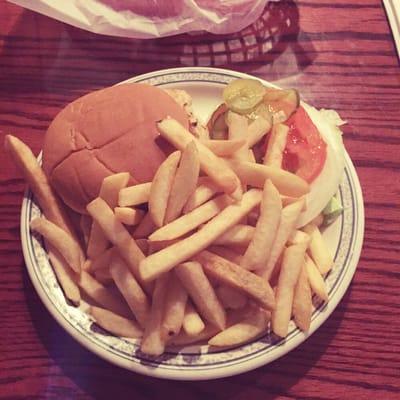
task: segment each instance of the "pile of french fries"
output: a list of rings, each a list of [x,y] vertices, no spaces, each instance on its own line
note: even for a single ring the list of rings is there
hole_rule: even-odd
[[[260,117],[250,124],[244,116],[232,113],[228,118],[229,140],[212,140],[207,137],[195,137],[175,120],[167,118],[157,123],[160,135],[176,148],[160,166],[152,181],[127,187],[130,175],[124,171],[104,178],[98,197],[87,205],[87,215],[82,215],[78,233],[67,217],[63,207],[30,149],[18,139],[10,135],[6,136],[6,147],[23,173],[40,206],[44,216],[31,221],[31,230],[43,236],[54,271],[67,299],[78,307],[82,296],[90,303],[89,312],[98,325],[115,335],[141,339],[141,352],[155,356],[161,355],[167,346],[202,342],[221,347],[243,344],[270,330],[279,337],[286,337],[291,318],[302,331],[309,330],[313,308],[312,296],[329,301],[324,277],[332,267],[333,260],[319,230],[319,218],[301,229],[296,229],[296,222],[306,206],[304,197],[309,190],[308,184],[297,176],[281,169],[282,157],[287,130],[283,125],[271,125]],[[252,149],[269,132],[270,138],[263,164],[256,163]]]

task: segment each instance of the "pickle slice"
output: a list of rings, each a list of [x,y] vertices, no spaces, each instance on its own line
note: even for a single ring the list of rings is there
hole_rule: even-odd
[[[291,115],[295,113],[300,104],[300,97],[296,89],[292,89],[284,90],[271,88],[267,88],[264,96],[263,101],[268,107],[268,108],[273,115],[273,120],[275,124],[285,122]]]
[[[230,82],[225,88],[223,92],[223,98],[229,109],[240,114],[247,114],[254,110],[255,107],[263,100],[266,90],[264,86],[257,80],[249,79],[238,79]]]

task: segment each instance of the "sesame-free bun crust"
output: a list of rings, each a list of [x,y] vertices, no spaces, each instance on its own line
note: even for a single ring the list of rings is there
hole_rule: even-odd
[[[105,177],[117,172],[129,172],[131,176],[131,183],[151,181],[158,167],[171,149],[165,142],[159,140],[155,122],[168,116],[176,119],[187,128],[188,119],[183,109],[163,90],[146,84],[123,84],[90,93],[69,104],[55,117],[46,134],[43,150],[43,168],[53,187],[67,205],[79,213],[86,213],[86,204],[98,195],[101,183]]]

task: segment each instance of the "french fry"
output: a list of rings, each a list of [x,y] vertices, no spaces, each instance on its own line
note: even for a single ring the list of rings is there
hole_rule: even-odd
[[[328,293],[325,282],[318,268],[310,257],[306,253],[305,258],[305,265],[311,289],[318,297],[324,301],[328,302]]]
[[[283,196],[281,196],[282,203],[283,207],[287,207],[286,206],[294,203],[298,201],[299,201],[299,197]],[[307,203],[308,202],[304,201],[302,210],[300,211],[306,211],[307,209]]]
[[[109,268],[103,268],[105,269],[100,269],[94,272],[93,274],[95,279],[105,286],[107,286],[114,282],[114,281],[110,273],[110,272]]]
[[[30,228],[44,237],[61,255],[72,269],[74,271],[79,274],[81,270],[84,261],[84,257],[81,249],[77,241],[68,233],[50,221],[43,218],[36,218],[30,222]]]
[[[122,173],[117,173],[104,178],[100,188],[99,197],[103,199],[112,209],[117,205],[119,190],[126,186],[130,178],[130,173],[124,172]],[[93,221],[91,229],[86,252],[88,257],[92,259],[96,257],[107,249],[109,242],[97,222]]]
[[[242,257],[242,255],[231,248],[230,247],[213,245],[208,248],[209,251],[220,256],[221,257],[226,259],[236,264],[240,265]]]
[[[283,152],[285,148],[289,131],[289,127],[283,124],[274,124],[269,139],[268,144],[264,158],[263,162],[264,164],[272,167],[281,168],[282,166]]]
[[[196,335],[188,335],[185,331],[181,331],[178,335],[172,338],[170,344],[176,346],[184,346],[200,342],[206,341],[212,337],[220,331],[218,328],[211,324],[207,324],[201,331],[201,332]]]
[[[233,288],[250,297],[263,307],[269,310],[273,309],[275,306],[274,294],[268,282],[258,276],[227,260],[219,256],[208,251],[202,251],[194,258],[202,264],[204,271],[208,276],[212,277],[218,281]]]
[[[94,272],[99,270],[106,269],[108,268],[111,261],[111,259],[115,251],[115,247],[110,247],[110,248],[106,250],[96,258],[93,261],[92,259],[88,268],[84,268],[89,272]]]
[[[265,266],[270,255],[273,244],[279,225],[282,209],[281,199],[279,193],[270,180],[267,180],[264,186],[262,201],[261,200],[259,218],[256,225],[252,238],[246,251],[242,258],[240,265],[249,270],[256,270],[261,269]]]
[[[11,135],[5,135],[5,149],[12,157],[14,162],[23,175],[34,195],[40,207],[46,218],[74,238],[76,238],[74,229],[63,208],[58,198],[51,187],[47,178],[30,148],[18,138]]]
[[[172,222],[158,229],[149,236],[149,241],[159,241],[172,240],[180,237],[198,227],[202,224],[208,221],[223,210],[227,206],[232,202],[230,197],[226,195],[220,195],[188,213],[184,215]]]
[[[298,280],[294,290],[293,307],[292,311],[295,322],[299,329],[303,331],[308,331],[311,323],[312,309],[312,295],[310,285],[306,268],[304,261],[303,263]]]
[[[308,193],[310,189],[308,183],[301,178],[287,171],[277,168],[250,162],[233,160],[229,162],[229,164],[239,177],[242,182],[249,185],[260,188],[263,188],[266,180],[270,178],[272,182],[281,194],[289,196],[298,197]]]
[[[123,297],[124,297],[132,312],[141,326],[144,327],[150,310],[150,305],[146,295],[131,273],[123,260],[115,253],[110,264],[109,270],[112,278]]]
[[[169,274],[164,274],[156,280],[152,301],[151,310],[148,316],[143,337],[140,348],[143,353],[154,356],[159,356],[164,352],[165,346],[165,339],[162,334],[162,324],[164,312],[164,307],[169,278]]]
[[[216,346],[221,347],[238,345],[243,344],[255,338],[266,331],[270,317],[270,313],[260,309],[250,311],[247,317],[240,322],[233,325],[209,339],[208,344],[212,346]]]
[[[262,269],[258,270],[257,273],[265,279],[268,280],[270,279],[273,272],[275,266],[282,252],[287,241],[294,229],[296,222],[299,217],[304,199],[301,199],[297,202],[289,205],[285,207],[282,211],[279,225],[278,230],[275,237],[266,266]]]
[[[300,230],[296,230],[292,232],[288,239],[288,243],[289,245],[294,244],[298,244],[305,243],[308,247],[310,240],[310,236],[306,233]]]
[[[182,153],[181,160],[176,172],[172,185],[171,191],[168,199],[168,203],[165,215],[165,224],[166,224],[176,219],[182,212],[184,206],[188,199],[194,191],[196,187],[200,170],[200,163],[197,149],[195,144],[193,141],[188,144]]]
[[[123,317],[103,308],[98,307],[94,306],[90,306],[88,312],[94,319],[97,324],[107,331],[117,336],[125,337],[130,338],[140,338],[143,333],[139,326],[132,320]]]
[[[198,231],[190,236],[160,251],[149,256],[140,263],[140,273],[143,280],[148,281],[152,280],[161,274],[173,268],[177,265],[187,260],[200,251],[206,248],[224,232],[236,224],[256,206],[261,200],[261,192],[256,189],[251,189],[243,195],[241,202],[230,205],[227,207]]]
[[[178,278],[175,274],[171,274],[169,281],[168,286],[165,302],[164,318],[162,325],[162,332],[167,339],[179,333],[183,323],[185,315],[185,309],[188,295],[186,290],[183,286]]]
[[[229,166],[221,159],[214,155],[214,153],[203,144],[181,125],[175,119],[167,118],[157,124],[160,133],[165,139],[178,149],[183,151],[187,144],[194,140],[199,153],[199,155],[201,170],[205,173],[226,193],[233,196],[236,200],[240,200],[241,196],[239,179]]]
[[[186,305],[185,312],[182,327],[184,332],[188,335],[193,337],[198,335],[204,330],[205,326],[203,321],[190,300],[187,300]]]
[[[272,125],[271,125],[270,121],[269,121],[262,117],[259,117],[253,121],[249,126],[248,128],[247,137],[248,147],[251,148],[261,140],[265,135],[267,133],[270,131]]]
[[[227,119],[228,129],[228,135],[230,140],[237,139],[245,139],[245,144],[238,150],[233,154],[232,158],[239,160],[248,161],[249,159],[248,147],[246,138],[247,138],[248,123],[246,117],[236,113],[229,111]]]
[[[226,322],[226,314],[220,302],[217,297],[215,292],[204,272],[202,266],[197,262],[187,262],[179,265],[174,270],[182,284],[186,289],[190,297],[195,304],[200,314],[207,320],[216,326],[220,329],[224,329]]]
[[[78,284],[84,293],[97,303],[103,307],[121,316],[128,317],[132,315],[129,309],[125,303],[117,298],[105,287],[88,273],[86,271],[82,270],[78,280]]]
[[[272,330],[277,336],[286,337],[291,316],[295,288],[302,268],[304,263],[304,256],[306,248],[305,244],[291,245],[284,251],[280,274],[276,290],[276,306],[272,313],[271,324]]]
[[[214,242],[214,244],[219,245],[229,245],[248,246],[252,239],[255,231],[255,229],[253,226],[241,224],[237,224],[229,229],[218,238]]]
[[[164,223],[165,215],[170,194],[173,182],[179,162],[181,158],[181,151],[176,151],[168,156],[164,162],[160,166],[154,176],[150,191],[149,203],[148,201],[149,212],[156,226],[161,227]]]
[[[74,305],[79,306],[81,297],[79,289],[76,283],[77,277],[66,262],[61,255],[50,243],[46,243],[49,258],[57,279],[64,293],[66,298],[71,301]]]
[[[183,211],[184,215],[193,210],[203,204],[210,199],[217,193],[221,190],[219,188],[210,178],[206,177],[206,179],[203,179],[196,189],[188,199],[184,207]]]
[[[135,206],[148,202],[150,195],[151,186],[152,182],[143,183],[123,188],[119,191],[118,204],[120,207]]]
[[[237,139],[223,140],[205,140],[201,142],[212,151],[216,156],[223,157],[230,157],[234,155],[239,149],[246,145],[246,138],[235,138]]]
[[[152,217],[151,217],[150,213],[147,213],[142,219],[134,231],[132,236],[136,239],[141,239],[146,238],[157,228],[153,221]]]
[[[115,207],[114,210],[115,217],[122,223],[126,225],[137,225],[143,218],[145,214],[144,210],[129,208],[131,207]]]
[[[330,271],[333,266],[333,258],[323,238],[319,229],[314,225],[306,225],[303,229],[306,233],[310,235],[309,250],[311,257],[317,266],[321,274],[324,275]]]
[[[126,262],[131,271],[141,284],[143,283],[139,274],[139,264],[145,257],[143,253],[137,245],[135,241],[123,225],[116,218],[112,210],[104,200],[100,198],[97,198],[87,205],[87,210],[92,217],[99,225],[110,242],[115,246],[119,253]]]
[[[218,298],[226,309],[238,309],[242,308],[246,305],[247,301],[247,297],[242,293],[230,287],[231,286],[221,285],[216,290]]]

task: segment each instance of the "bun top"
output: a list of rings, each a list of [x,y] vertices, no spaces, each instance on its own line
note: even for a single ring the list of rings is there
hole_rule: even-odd
[[[188,119],[184,110],[164,90],[145,84],[134,83],[115,86],[90,93],[69,104],[55,117],[46,134],[43,150],[43,168],[53,187],[67,205],[79,213],[86,213],[86,204],[98,195],[102,181],[105,177],[117,172],[130,172],[132,184],[151,181],[158,167],[172,149],[159,137],[155,122],[169,116],[179,121],[183,126],[188,127]]]

